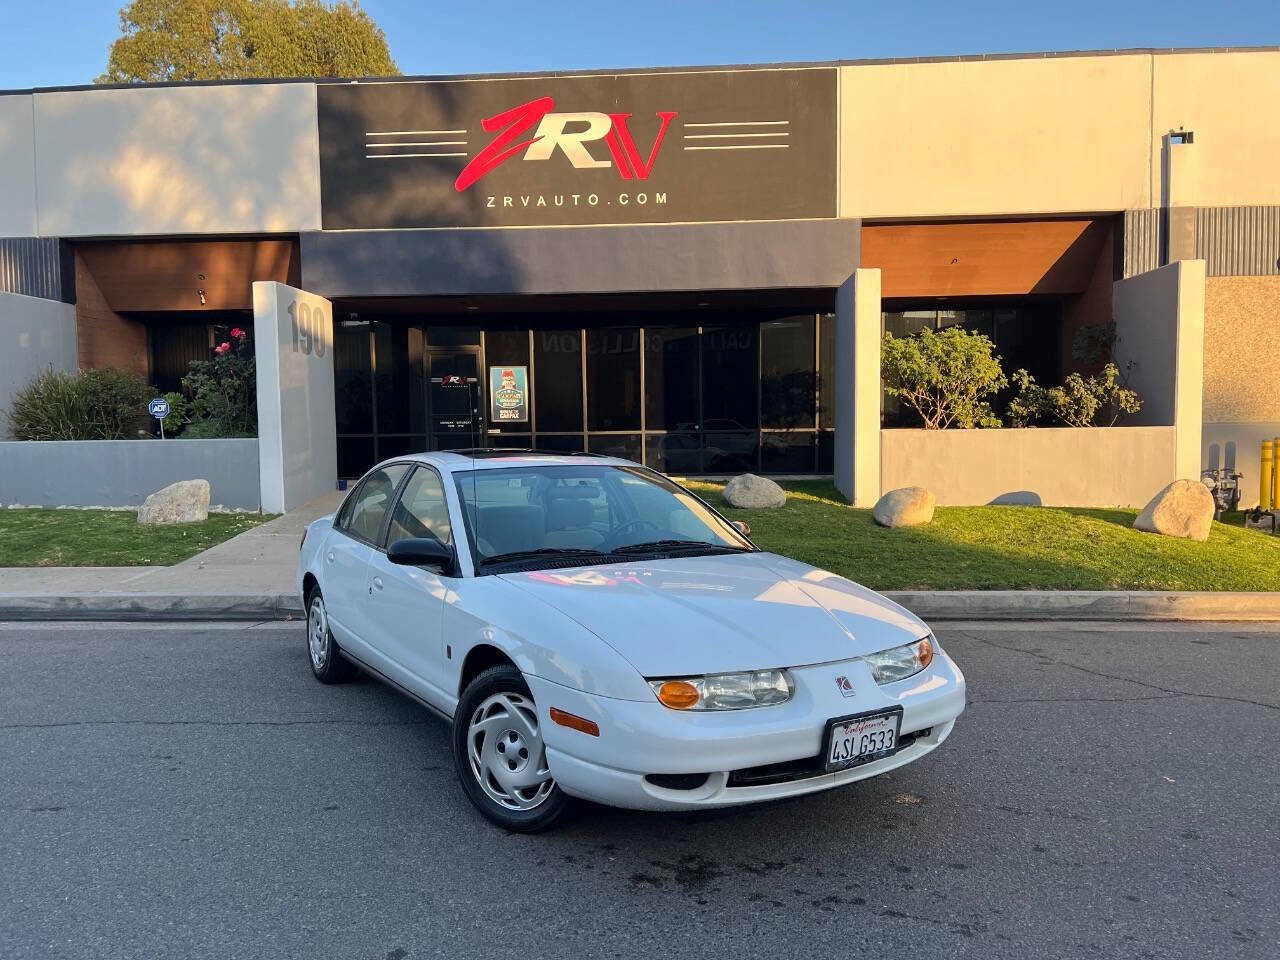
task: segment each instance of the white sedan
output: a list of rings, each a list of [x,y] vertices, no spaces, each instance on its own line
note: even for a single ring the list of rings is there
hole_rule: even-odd
[[[492,451],[420,454],[382,463],[358,481],[336,513],[311,523],[302,544],[296,585],[305,602],[310,663],[317,680],[333,684],[362,668],[452,721],[454,762],[465,793],[484,815],[510,830],[535,831],[551,825],[572,796],[635,809],[679,810],[751,803],[832,788],[886,772],[923,756],[946,740],[965,704],[965,679],[922,621],[892,602],[840,576],[755,548],[743,525],[731,523],[691,492],[637,463],[605,457]]]

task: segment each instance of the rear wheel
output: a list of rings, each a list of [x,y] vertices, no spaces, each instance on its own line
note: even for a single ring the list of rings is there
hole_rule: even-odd
[[[455,767],[465,793],[482,814],[502,827],[519,832],[538,832],[549,828],[563,812],[569,800],[555,782],[549,770],[536,707],[524,677],[515,666],[508,664],[491,667],[477,676],[464,691],[454,718],[453,739]]]
[[[308,597],[307,636],[309,658],[315,678],[324,684],[335,684],[349,679],[355,674],[355,667],[338,653],[338,646],[329,627],[325,602],[319,587],[314,587]]]

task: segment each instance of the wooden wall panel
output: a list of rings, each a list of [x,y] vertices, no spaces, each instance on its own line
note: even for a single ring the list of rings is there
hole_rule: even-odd
[[[252,310],[251,283],[257,280],[272,280],[297,286],[301,274],[297,242],[292,239],[249,240],[97,242],[77,244],[77,251],[110,307],[118,312]],[[200,290],[204,290],[204,304],[200,299]]]
[[[147,326],[141,322],[121,316],[110,307],[81,256],[75,255],[76,299],[75,305],[78,363],[81,369],[112,367],[138,373],[146,377],[150,376],[150,355]]]
[[[945,297],[1083,293],[1089,286],[1105,244],[1114,229],[1113,217],[1100,218],[1011,221],[952,222],[925,224],[864,224],[862,232],[862,266],[881,269],[883,298]]]

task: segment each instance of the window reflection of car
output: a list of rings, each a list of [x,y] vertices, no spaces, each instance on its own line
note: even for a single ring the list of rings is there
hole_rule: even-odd
[[[882,597],[834,574],[757,549],[742,532],[691,492],[638,464],[607,457],[480,452],[419,454],[379,465],[353,487],[337,513],[310,524],[301,547],[297,585],[306,603],[308,655],[316,678],[333,684],[361,668],[452,720],[455,765],[465,794],[486,817],[510,829],[529,831],[549,827],[573,797],[636,809],[681,810],[736,805],[823,790],[879,774],[924,756],[946,740],[964,704],[965,679],[920,620]]]

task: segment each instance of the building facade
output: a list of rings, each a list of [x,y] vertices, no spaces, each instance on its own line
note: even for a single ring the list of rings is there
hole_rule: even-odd
[[[1149,397],[1134,426],[1175,432],[1151,436],[1157,477],[1230,461],[1256,486],[1258,443],[1280,429],[1280,49],[1159,51],[565,74],[35,90],[0,94],[0,402],[46,365],[130,367],[166,391],[233,326],[256,325],[254,282],[272,282],[315,297],[281,310],[290,352],[314,337],[332,381],[332,417],[308,442],[332,445],[340,478],[407,450],[499,445],[616,453],[674,473],[834,474],[855,501],[889,487],[941,450],[902,446],[911,420],[879,396],[877,338],[958,324],[991,336],[1008,372],[1023,366],[1047,384],[1088,365],[1072,352],[1080,328],[1114,321]],[[1203,272],[1159,273],[1182,262],[1203,262]],[[1144,434],[1104,442],[1144,450]],[[1101,452],[1096,471],[1119,468]]]

